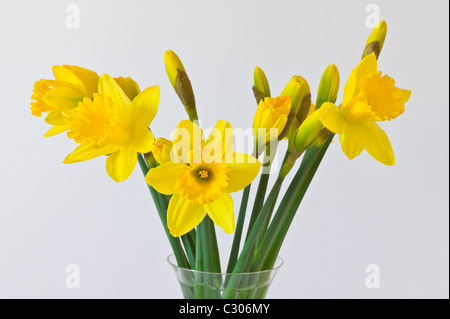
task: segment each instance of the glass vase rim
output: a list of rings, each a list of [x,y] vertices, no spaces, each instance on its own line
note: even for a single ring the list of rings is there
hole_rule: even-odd
[[[261,274],[269,272],[277,271],[284,265],[284,261],[282,257],[278,256],[277,257],[274,265],[271,269],[258,271],[254,272],[242,272],[238,273],[218,272],[213,272],[201,271],[193,269],[190,269],[179,266],[170,260],[175,257],[175,253],[171,253],[166,259],[169,264],[170,265],[176,269],[177,269],[194,273],[198,273],[216,275],[228,276],[235,275],[244,275]]]

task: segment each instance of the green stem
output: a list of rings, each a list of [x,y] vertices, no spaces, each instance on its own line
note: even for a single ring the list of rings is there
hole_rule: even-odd
[[[285,195],[269,228],[261,246],[258,252],[258,258],[255,258],[255,270],[264,270],[272,268],[275,262],[285,237],[301,202],[325,154],[334,136],[335,135],[331,135],[323,146],[319,148],[313,146],[310,150],[309,154],[306,154],[301,166],[289,188]]]
[[[160,218],[169,241],[179,266],[185,268],[189,268],[189,263],[185,255],[181,244],[179,238],[176,238],[171,235],[167,225],[167,220],[166,216],[167,212],[167,205],[165,201],[161,199],[158,192],[154,188],[147,184],[152,197],[154,202],[157,209],[158,214]],[[139,165],[145,177],[150,169],[144,159],[142,154],[138,154],[138,159]]]
[[[201,271],[203,271],[203,262],[202,239],[202,232],[199,225],[198,227],[197,225],[196,238],[196,251],[195,270],[198,270],[195,274],[194,295],[196,299],[203,299],[204,295],[203,282],[203,277]]]
[[[270,174],[264,171],[270,170],[271,162],[266,154],[265,156],[263,172],[260,179],[253,207],[249,224],[247,232],[247,236],[246,240],[247,240],[250,232],[253,227],[261,209],[264,203],[265,197],[270,176]]]
[[[231,273],[235,266],[239,252],[240,244],[242,236],[243,229],[248,201],[250,190],[251,184],[244,189],[241,201],[240,210],[239,209],[238,219],[235,231],[231,250],[228,264],[227,269],[227,273]]]
[[[221,273],[220,257],[215,229],[214,222],[208,217],[209,222],[208,223],[209,227],[209,231],[211,235],[211,246],[212,252],[211,250],[212,256],[212,271],[216,273]]]
[[[250,270],[251,262],[253,254],[253,249],[256,242],[257,236],[264,222],[266,216],[272,208],[278,196],[283,180],[282,178],[278,178],[269,194],[265,203],[253,227],[234,268],[232,273],[237,274],[242,273]],[[225,299],[233,298],[236,293],[236,289],[239,282],[239,275],[237,276],[231,276],[231,277],[227,285],[227,288],[224,294]]]
[[[202,271],[210,273],[213,272],[213,263],[211,239],[212,239],[209,223],[211,221],[209,216],[205,216],[205,217],[199,226],[199,230],[201,238],[201,249],[202,253],[203,265]],[[207,281],[211,278],[207,273],[203,280],[203,289],[205,298],[210,299],[212,294],[210,287],[211,283]]]
[[[195,267],[195,243],[192,241],[191,236],[190,237],[187,233],[186,235],[181,236],[181,239],[186,252],[189,263],[191,269],[194,269]]]

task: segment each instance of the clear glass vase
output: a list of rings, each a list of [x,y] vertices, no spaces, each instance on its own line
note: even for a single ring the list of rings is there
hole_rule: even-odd
[[[233,274],[225,273],[215,273],[193,270],[180,267],[176,264],[175,256],[172,254],[167,259],[169,263],[174,269],[182,290],[183,295],[185,299],[264,299],[271,283],[277,272],[283,264],[282,258],[278,257],[273,269],[263,271]]]

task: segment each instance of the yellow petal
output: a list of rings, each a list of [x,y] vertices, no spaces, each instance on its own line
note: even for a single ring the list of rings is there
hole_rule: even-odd
[[[257,176],[259,172],[261,167],[261,163],[254,157],[250,155],[235,152],[233,155],[233,162],[229,164],[230,169],[227,193],[231,193],[236,192],[244,188],[250,184]]]
[[[335,133],[339,133],[342,131],[342,127],[344,123],[344,120],[342,116],[341,112],[338,107],[334,104],[329,102],[325,102],[320,109],[321,120],[323,125],[329,130]]]
[[[122,89],[112,77],[104,73],[99,79],[98,88],[100,94],[107,97],[111,98],[114,106],[117,119],[122,123],[130,123],[130,111],[128,107],[131,103],[130,99],[126,95]]]
[[[99,146],[97,142],[92,142],[88,143],[83,143],[78,146],[73,152],[66,156],[63,162],[64,164],[80,162],[91,159],[103,155],[107,155],[115,152],[119,149],[116,147],[111,145],[107,145]]]
[[[130,149],[135,151],[139,153],[145,154],[152,151],[155,139],[151,131],[146,127],[142,127],[138,128],[134,128],[133,134],[129,142],[128,146]]]
[[[211,203],[204,206],[208,214],[211,218],[215,224],[222,228],[224,232],[230,234],[234,232],[235,225],[234,216],[233,202],[232,198],[228,193],[221,194],[223,195]]]
[[[375,159],[380,162],[386,165],[393,166],[395,165],[395,156],[391,144],[387,135],[380,127],[377,123],[373,122],[368,122],[364,124],[365,138],[365,148],[368,153]]]
[[[124,78],[125,77],[118,77],[113,79],[115,79],[115,80],[123,90],[124,92],[130,100],[132,100],[140,93],[140,89],[138,85],[132,78],[128,77]]]
[[[97,92],[98,81],[99,77],[97,73],[91,70],[77,66],[69,65],[63,65],[63,67],[73,73],[81,82],[83,86],[86,90],[86,95],[90,97],[92,97],[92,93]]]
[[[271,141],[279,136],[281,134],[285,127],[287,122],[287,115],[283,114],[276,120],[272,127],[273,128],[277,130],[277,134],[273,134],[274,138],[271,137],[270,130],[269,130],[266,137],[266,140],[270,142]]]
[[[54,136],[63,132],[67,130],[67,125],[54,125],[45,133],[43,137],[49,137]]]
[[[361,60],[361,61],[351,73],[348,79],[344,89],[344,95],[342,105],[345,106],[359,91],[358,82],[363,76],[373,74],[377,72],[377,59],[375,54],[371,53]]]
[[[137,159],[137,152],[128,149],[123,147],[118,150],[120,151],[115,152],[108,156],[106,163],[106,169],[108,174],[114,181],[118,182],[122,182],[126,180],[130,176],[134,169],[136,165]]]
[[[404,104],[408,102],[411,96],[411,93],[413,93],[409,90],[404,89],[400,89],[402,96],[402,101]]]
[[[184,198],[178,194],[174,194],[171,199],[169,203],[167,215],[167,222],[170,233],[175,237],[181,236],[187,233],[198,225],[203,219],[206,215],[206,212],[202,204],[194,203],[190,200]]]
[[[45,122],[52,125],[65,125],[66,123],[66,122],[63,116],[63,112],[59,110],[55,110],[57,111],[53,111],[48,114],[45,119]]]
[[[160,193],[167,195],[173,194],[178,172],[183,169],[187,167],[185,163],[178,163],[168,162],[158,167],[150,169],[148,173],[145,178],[146,182]]]
[[[233,129],[231,125],[228,121],[223,120],[219,120],[216,124],[214,128],[209,135],[202,152],[203,161],[207,163],[215,162],[218,163],[226,162],[228,158],[228,160],[232,161],[233,153],[234,136]]]
[[[130,126],[137,128],[148,127],[153,120],[157,113],[160,96],[159,86],[153,86],[146,89],[139,94],[132,102],[130,110],[131,114],[130,115]]]
[[[342,149],[345,155],[351,160],[360,155],[364,148],[364,141],[365,135],[363,130],[360,124],[355,124],[347,122],[342,126],[341,131],[339,135],[340,140]]]
[[[204,143],[204,135],[202,129],[196,124],[191,121],[183,120],[177,126],[174,133],[174,138],[172,150],[173,154],[174,161],[182,161],[185,163],[201,163],[201,150]]]
[[[83,96],[87,96],[88,94],[87,90],[85,86],[78,76],[68,68],[63,66],[62,66],[57,65],[52,67],[52,70],[56,81],[67,82],[75,86],[81,91]]]
[[[83,99],[84,95],[81,91],[74,87],[66,86],[58,86],[48,91],[42,98],[44,102],[53,108],[59,110],[69,110],[77,107],[79,102]]]

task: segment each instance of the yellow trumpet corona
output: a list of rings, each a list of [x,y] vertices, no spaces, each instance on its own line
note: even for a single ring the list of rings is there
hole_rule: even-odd
[[[256,150],[260,150],[267,144],[278,137],[282,132],[286,125],[291,108],[292,98],[288,95],[271,98],[266,98],[260,101],[254,117],[252,126],[255,140],[255,146]],[[274,135],[271,129],[277,130]]]

